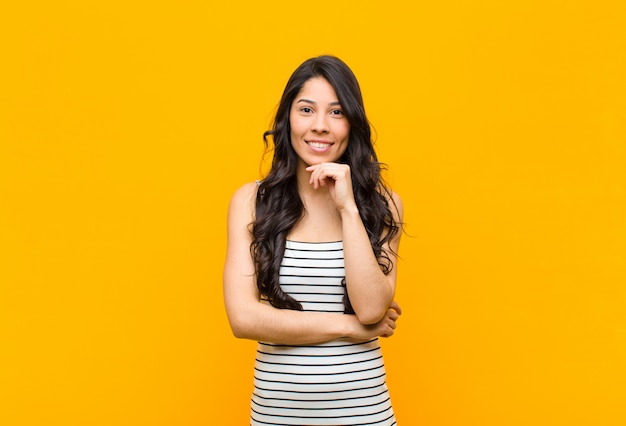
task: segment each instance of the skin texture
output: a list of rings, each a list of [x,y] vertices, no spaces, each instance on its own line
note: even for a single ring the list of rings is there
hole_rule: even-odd
[[[225,305],[232,330],[236,337],[287,344],[308,344],[324,342],[341,337],[362,340],[393,335],[401,310],[393,300],[395,291],[396,267],[387,275],[383,274],[373,253],[353,195],[349,165],[336,163],[349,143],[350,124],[343,114],[334,89],[325,79],[318,77],[307,81],[292,104],[290,113],[291,143],[299,159],[297,174],[299,193],[305,207],[304,215],[293,228],[287,239],[312,242],[343,240],[347,288],[356,315],[294,311],[274,308],[261,300],[255,281],[254,263],[250,253],[251,234],[248,227],[254,220],[254,203],[257,187],[255,183],[246,184],[235,193],[230,202],[228,217],[228,243],[224,274],[224,289]],[[393,193],[394,216],[398,224],[402,222],[402,205],[399,197]],[[399,243],[399,234],[387,248],[397,252]],[[394,264],[397,259],[391,254]]]

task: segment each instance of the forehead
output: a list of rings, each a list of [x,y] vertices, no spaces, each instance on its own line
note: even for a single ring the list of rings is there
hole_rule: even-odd
[[[305,82],[295,99],[296,102],[302,99],[306,99],[318,103],[338,103],[338,98],[334,88],[324,77],[313,77]]]

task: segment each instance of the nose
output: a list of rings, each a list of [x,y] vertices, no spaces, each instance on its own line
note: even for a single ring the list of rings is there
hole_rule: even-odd
[[[328,117],[324,114],[317,114],[314,119],[312,125],[311,130],[318,133],[325,133],[329,131],[328,121],[327,123]]]

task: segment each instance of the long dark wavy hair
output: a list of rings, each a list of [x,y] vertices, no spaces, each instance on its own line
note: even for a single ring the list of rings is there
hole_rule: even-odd
[[[260,182],[256,197],[256,217],[251,226],[252,237],[251,252],[256,266],[256,282],[261,295],[277,308],[302,310],[301,304],[282,290],[279,284],[279,272],[285,248],[287,235],[302,216],[304,211],[304,206],[298,191],[297,178],[298,157],[291,144],[290,111],[293,102],[305,83],[312,78],[321,77],[327,80],[334,88],[343,111],[350,125],[350,133],[346,151],[338,161],[350,165],[354,196],[360,215],[368,234],[371,245],[382,271],[387,275],[394,265],[383,246],[398,233],[401,225],[394,220],[389,203],[393,203],[391,192],[381,179],[381,170],[384,166],[378,162],[371,138],[371,128],[365,113],[361,91],[356,77],[344,62],[334,56],[320,56],[306,60],[292,74],[285,88],[275,116],[272,129],[263,134],[266,150],[270,148],[268,137],[273,139],[274,150],[271,168],[265,179]],[[346,313],[354,313],[345,290],[344,303]]]

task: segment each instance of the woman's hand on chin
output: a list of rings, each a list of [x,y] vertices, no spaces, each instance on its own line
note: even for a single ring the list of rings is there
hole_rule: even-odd
[[[322,163],[310,166],[305,169],[311,174],[309,182],[316,190],[324,186],[328,187],[329,193],[335,205],[340,212],[347,209],[356,209],[356,205],[353,192],[350,168],[347,164],[331,163]]]

